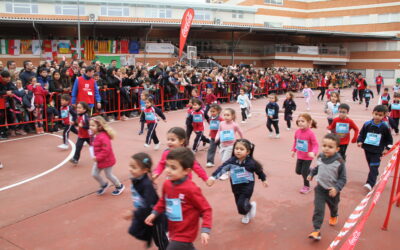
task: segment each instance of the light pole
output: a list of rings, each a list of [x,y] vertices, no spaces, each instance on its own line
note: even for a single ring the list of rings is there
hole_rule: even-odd
[[[78,60],[81,60],[81,42],[80,25],[80,2],[81,1],[77,0],[78,14],[78,24],[77,22],[78,30],[78,39],[77,46]]]

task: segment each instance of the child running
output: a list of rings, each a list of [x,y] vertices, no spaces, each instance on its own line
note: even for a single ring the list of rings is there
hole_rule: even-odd
[[[158,202],[159,198],[151,180],[148,175],[151,173],[152,161],[149,155],[145,153],[137,153],[132,156],[129,165],[129,171],[131,175],[131,190],[133,201],[133,206],[135,207],[135,211],[128,214],[124,219],[133,220],[129,229],[129,234],[138,239],[146,242],[148,248],[151,246],[152,239],[159,250],[163,250],[167,249],[168,243],[168,239],[166,234],[167,228],[167,221],[164,214],[160,214],[154,222],[155,226],[151,227],[145,224],[145,220],[151,213],[153,207]]]
[[[93,140],[90,149],[91,155],[94,162],[92,171],[92,175],[96,181],[100,184],[100,189],[97,191],[97,195],[102,195],[105,191],[109,185],[107,181],[106,183],[100,175],[101,171],[105,170],[104,171],[107,179],[111,181],[115,185],[115,189],[112,193],[112,195],[120,195],[123,191],[125,187],[112,173],[112,169],[116,162],[115,156],[113,152],[111,141],[115,137],[115,133],[113,129],[107,124],[103,117],[97,116],[90,119],[90,129],[93,136]]]
[[[366,110],[368,110],[369,104],[371,98],[374,98],[374,95],[372,89],[371,91],[369,84],[364,91],[364,97],[366,104]]]
[[[315,240],[321,240],[321,235],[320,230],[324,219],[325,211],[325,203],[327,204],[330,210],[330,214],[329,225],[334,226],[338,223],[338,209],[340,198],[340,192],[346,184],[346,173],[345,162],[337,152],[339,151],[340,139],[334,134],[327,134],[322,141],[322,152],[317,159],[317,166],[311,170],[310,175],[306,178],[310,181],[313,180],[314,176],[318,175],[317,183],[318,183],[315,189],[314,206],[314,211],[312,219],[314,230],[308,237]]]
[[[193,110],[192,104],[193,106],[193,100],[196,98],[191,98],[186,106],[187,108],[187,114],[185,122],[186,128],[186,133],[187,141],[190,142],[190,138],[193,131],[192,117],[191,114]]]
[[[199,224],[199,219],[202,218],[201,235],[201,240],[202,244],[207,245],[209,240],[212,223],[212,209],[199,188],[188,176],[194,163],[194,154],[187,148],[182,147],[171,150],[167,157],[167,166],[166,170],[168,179],[164,182],[161,197],[153,209],[152,213],[145,219],[145,223],[150,226],[154,226],[154,220],[161,214],[165,212],[168,218],[168,228],[170,241],[167,250],[179,249],[195,249],[193,243],[197,236]]]
[[[376,183],[376,180],[379,173],[378,169],[380,165],[381,157],[390,148],[393,143],[393,139],[391,134],[389,128],[386,123],[382,121],[387,111],[386,107],[382,105],[377,105],[374,109],[372,113],[373,119],[364,123],[357,140],[358,146],[364,148],[365,154],[369,168],[369,172],[367,180],[364,186],[370,192]]]
[[[160,109],[154,106],[154,102],[152,97],[148,97],[145,102],[146,109],[141,113],[140,121],[144,121],[147,125],[148,130],[147,132],[146,141],[144,145],[144,147],[149,147],[152,139],[155,145],[153,149],[158,150],[160,145],[159,140],[156,134],[156,129],[158,121],[157,115],[165,122],[166,122],[166,118],[163,113]]]
[[[74,125],[74,123],[77,119],[77,115],[75,111],[71,105],[70,104],[71,97],[67,94],[62,94],[61,97],[61,103],[60,114],[62,121],[64,125],[63,136],[63,144],[59,145],[58,148],[63,149],[65,150],[69,148],[69,142],[68,144],[70,130],[71,131],[76,134],[78,133]]]
[[[210,140],[204,136],[204,122],[205,118],[208,122],[208,116],[204,111],[202,108],[203,104],[201,100],[197,99],[193,99],[192,102],[192,111],[190,115],[191,116],[193,131],[196,135],[192,148],[193,152],[197,152],[200,142],[203,142],[203,147],[206,143],[210,143]]]
[[[312,119],[310,115],[306,113],[301,113],[296,122],[299,129],[295,131],[294,142],[292,149],[292,156],[293,158],[297,152],[296,174],[302,175],[303,179],[303,186],[300,190],[300,194],[305,194],[311,191],[309,181],[306,179],[309,174],[312,161],[318,152],[318,142],[315,135],[311,129],[312,128],[316,128],[316,122]]]
[[[220,122],[224,121],[224,120],[220,115],[222,109],[221,108],[218,104],[212,104],[209,111],[210,115],[210,120],[209,125],[210,123],[209,132],[210,140],[210,144],[209,148],[207,152],[207,162],[206,167],[212,167],[214,166],[214,162],[217,145],[216,141],[215,140],[218,130],[219,130]]]
[[[254,218],[256,214],[256,201],[250,202],[253,193],[255,181],[254,172],[263,183],[264,187],[268,186],[265,173],[263,171],[262,165],[253,158],[254,148],[256,147],[251,142],[245,139],[238,139],[234,145],[234,151],[232,157],[221,165],[212,175],[206,183],[211,187],[221,175],[229,171],[231,178],[231,188],[234,195],[237,208],[239,214],[243,215],[241,222],[245,224],[249,223],[250,219]]]
[[[69,161],[75,165],[77,165],[79,161],[81,152],[84,142],[88,143],[90,145],[89,124],[89,114],[88,116],[89,109],[89,105],[85,102],[79,102],[77,106],[77,114],[78,114],[76,122],[78,125],[78,138],[76,144],[76,148],[75,153],[72,159]]]
[[[291,122],[293,118],[293,113],[296,109],[296,104],[293,99],[294,97],[293,93],[291,92],[287,92],[286,94],[286,98],[283,104],[284,114],[284,118],[287,124],[287,130],[290,130],[291,128]],[[322,97],[323,99],[323,96]]]
[[[275,138],[280,138],[279,125],[278,126],[279,120],[279,106],[277,103],[278,99],[276,94],[272,94],[267,98],[269,98],[269,102],[266,107],[267,121],[267,125],[266,123],[267,128],[270,132],[269,137],[273,137],[273,131],[271,125],[273,125],[275,132],[276,133]]]
[[[310,89],[307,84],[304,84],[304,87],[302,93],[305,99],[305,100],[307,107],[307,111],[311,110],[310,109],[310,104],[311,98],[314,94],[312,90],[311,91],[311,87]],[[327,95],[328,97],[328,94]]]
[[[381,104],[387,107],[389,106],[390,98],[389,90],[388,88],[384,88],[383,95],[382,93],[381,100]]]
[[[400,93],[396,93],[398,92],[394,93],[394,99],[392,103],[389,107],[390,114],[390,118],[393,120],[393,126],[392,126],[397,136],[399,133],[399,128],[400,110]]]
[[[167,133],[167,143],[168,149],[166,149],[163,153],[159,162],[156,168],[153,172],[153,177],[152,175],[153,180],[157,179],[160,174],[164,171],[166,164],[167,156],[171,150],[175,148],[186,147],[188,142],[186,136],[185,131],[183,128],[177,127],[172,127]],[[205,171],[197,161],[194,161],[194,164],[192,168],[195,173],[204,181],[207,181],[208,177],[207,173]],[[190,172],[189,174],[189,178],[193,178]]]
[[[340,148],[339,152],[343,159],[346,160],[346,153],[348,145],[350,142],[350,130],[353,129],[354,131],[354,135],[352,140],[351,143],[356,143],[359,131],[359,129],[352,119],[348,118],[348,114],[351,107],[347,104],[343,104],[342,102],[339,107],[339,116],[333,119],[333,122],[326,129],[330,130],[340,138]]]
[[[340,97],[338,93],[336,92],[332,92],[330,96],[330,101],[328,101],[325,105],[324,111],[327,115],[328,125],[329,125],[332,123],[333,119],[337,117],[339,114],[338,109],[340,105]]]
[[[143,91],[140,95],[140,106],[141,114],[143,113],[146,108],[146,105],[145,100],[149,97],[149,93],[147,91]],[[142,135],[144,131],[145,120],[141,120],[140,118],[140,129],[138,133],[140,135]]]
[[[247,117],[247,113],[246,115],[247,109],[249,109],[251,107],[251,103],[249,98],[248,95],[245,94],[246,90],[244,87],[240,89],[240,93],[237,98],[237,103],[239,103],[241,111],[242,119],[242,123],[246,123]]]

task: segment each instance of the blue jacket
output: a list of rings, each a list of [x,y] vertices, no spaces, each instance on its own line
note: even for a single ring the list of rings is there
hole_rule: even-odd
[[[272,103],[270,101],[267,105],[265,110],[269,120],[271,115],[270,113],[274,113],[272,115],[272,121],[273,120],[277,120],[279,119],[278,115],[279,117],[279,106],[276,102]]]
[[[365,122],[359,134],[357,141],[363,143],[362,148],[366,151],[373,153],[382,153],[384,149],[389,149],[388,146],[393,144],[393,139],[390,130],[388,126],[385,122],[381,121],[379,124],[375,124],[373,120]],[[367,140],[368,137],[372,138],[374,140]],[[373,142],[376,142],[376,145],[373,145]]]

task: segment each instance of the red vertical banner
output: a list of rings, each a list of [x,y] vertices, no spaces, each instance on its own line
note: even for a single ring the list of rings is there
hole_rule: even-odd
[[[179,53],[179,57],[183,56],[182,55],[183,49],[192,24],[192,22],[194,18],[194,10],[191,8],[190,8],[186,10],[182,18],[181,24],[180,35]]]

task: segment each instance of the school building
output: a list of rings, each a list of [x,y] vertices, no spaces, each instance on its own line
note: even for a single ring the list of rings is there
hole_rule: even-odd
[[[159,0],[79,0],[79,7],[77,0],[8,0],[0,2],[0,17],[1,61],[14,60],[20,67],[22,60],[30,59],[35,62],[45,59],[70,58],[77,49],[78,23],[80,28],[84,59],[88,60],[121,57],[121,63],[146,62],[152,64],[159,60],[172,62],[176,60],[180,24],[183,13],[189,7],[195,10],[195,18],[186,45],[196,46],[198,56],[202,58],[211,58],[222,65],[234,64],[252,64],[256,67],[280,67],[331,70],[348,70],[362,72],[369,83],[373,83],[376,75],[382,73],[386,84],[393,84],[400,75],[400,1],[392,0],[174,0],[166,2]]]

